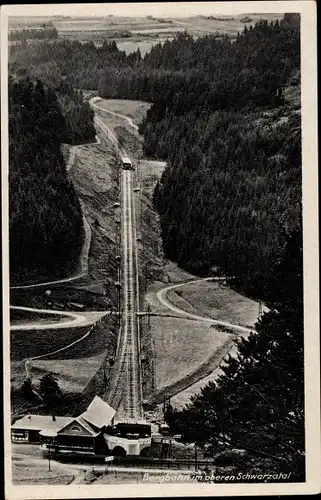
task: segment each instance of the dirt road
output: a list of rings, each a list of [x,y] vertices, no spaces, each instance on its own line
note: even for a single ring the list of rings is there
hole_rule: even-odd
[[[10,306],[10,309],[24,311],[34,314],[48,315],[57,317],[57,321],[50,322],[50,320],[40,322],[35,319],[33,320],[28,320],[10,325],[10,331],[21,330],[43,330],[52,329],[71,328],[77,326],[85,326],[94,323],[106,315],[110,314],[110,311],[78,312],[69,312],[53,310],[39,309],[34,309],[29,307],[15,306]]]
[[[205,322],[210,323],[214,325],[219,325],[229,327],[241,332],[248,333],[254,330],[252,329],[225,321],[217,320],[207,317],[193,314],[179,308],[170,302],[167,297],[167,293],[176,289],[187,285],[191,283],[199,282],[204,281],[219,281],[223,278],[213,277],[204,278],[197,280],[193,280],[186,282],[178,284],[171,285],[164,288],[160,290],[155,294],[160,303],[173,312],[178,315],[187,318]]]

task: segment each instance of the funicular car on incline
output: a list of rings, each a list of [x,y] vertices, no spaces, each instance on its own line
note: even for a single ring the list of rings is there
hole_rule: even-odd
[[[125,170],[134,170],[131,160],[127,157],[123,157],[121,158],[122,164],[122,168]]]

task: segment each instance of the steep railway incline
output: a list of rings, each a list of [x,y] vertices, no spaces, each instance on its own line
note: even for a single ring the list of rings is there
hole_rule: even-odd
[[[138,289],[139,289],[137,264],[136,241],[135,213],[132,184],[133,180],[133,171],[123,169],[121,182],[122,214],[121,226],[122,242],[122,276],[123,298],[122,320],[119,346],[113,372],[113,377],[111,389],[107,394],[108,402],[115,408],[119,410],[116,418],[142,419],[142,395],[140,370],[139,325],[137,316],[139,300]]]
[[[119,343],[115,363],[113,367],[110,386],[106,393],[105,397],[111,406],[117,410],[117,419],[141,420],[143,416],[142,403],[142,389],[140,367],[140,340],[139,323],[137,315],[139,308],[139,294],[138,261],[136,237],[136,219],[133,187],[134,173],[132,169],[123,169],[121,173],[121,248],[121,262],[122,310],[122,318]],[[96,124],[109,136],[121,155],[130,156],[116,143],[114,134],[102,120],[96,116]],[[109,111],[95,104],[95,99],[91,99],[91,106],[109,114]]]

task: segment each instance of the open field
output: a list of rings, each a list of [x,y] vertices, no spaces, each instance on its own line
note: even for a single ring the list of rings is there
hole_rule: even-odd
[[[203,323],[182,318],[166,317],[151,317],[151,329],[156,357],[155,361],[156,369],[156,385],[157,391],[176,382],[187,375],[208,359],[210,354],[229,341],[230,335],[219,331]]]
[[[53,330],[34,330],[26,331],[18,330],[11,333],[10,344],[10,353],[12,361],[20,360],[31,357],[40,356],[61,348],[81,338],[89,329],[89,327],[75,327],[77,328]]]
[[[55,330],[32,330],[27,332],[17,331],[12,334],[10,343],[11,365],[11,386],[16,389],[20,388],[26,374],[24,360],[38,356],[43,356],[43,358],[30,361],[29,370],[34,382],[47,372],[53,372],[57,377],[62,388],[67,391],[75,392],[84,390],[88,383],[99,369],[106,357],[113,357],[117,343],[116,328],[116,319],[109,316],[98,323],[93,327],[83,327]]]
[[[148,288],[147,300],[151,307],[152,314],[159,315],[151,318],[151,328],[155,357],[155,364],[156,400],[162,401],[163,394],[174,396],[173,403],[182,405],[188,401],[191,395],[201,387],[207,380],[215,378],[220,362],[227,353],[234,349],[234,340],[239,334],[231,327],[227,328],[182,318],[164,317],[171,314],[157,299],[156,292],[165,285],[158,281]],[[257,319],[258,309],[257,303],[224,286],[220,286],[216,283],[199,281],[168,292],[168,299],[179,308],[191,313],[233,323],[252,326]],[[170,280],[177,283],[194,278],[187,273],[183,278],[184,273],[172,263],[167,265],[171,271]]]
[[[58,37],[70,40],[77,40],[82,43],[93,42],[97,46],[101,46],[105,40],[115,40],[119,49],[129,53],[134,52],[139,48],[143,56],[151,50],[152,46],[158,43],[163,43],[167,40],[172,40],[177,33],[186,31],[195,37],[211,34],[218,37],[226,34],[232,38],[236,37],[238,31],[242,31],[245,25],[253,24],[263,18],[269,21],[283,18],[283,14],[272,14],[257,14],[230,16],[198,16],[187,18],[158,19],[151,17],[114,17],[116,16],[82,18],[57,16],[40,18],[36,17],[17,18],[11,17],[9,21],[9,30],[40,28],[43,23],[52,22],[58,31]]]
[[[196,283],[191,283],[176,290],[170,291],[168,295],[169,300],[181,308],[189,312],[197,313],[217,320],[228,321],[234,324],[251,327],[254,325],[258,317],[258,303],[234,291],[230,288],[216,282],[198,282]]]
[[[146,113],[150,108],[152,104],[147,102],[141,101],[130,100],[120,99],[110,99],[106,100],[101,98],[101,101],[98,101],[97,104],[102,107],[110,110],[116,113],[126,115],[131,117],[136,125],[139,125]],[[108,123],[111,116],[109,114]]]
[[[174,407],[178,409],[182,409],[186,404],[190,402],[190,398],[194,395],[200,392],[201,388],[208,384],[211,381],[215,381],[219,375],[224,373],[218,366],[213,365],[214,369],[209,373],[205,376],[194,383],[185,388],[181,391],[176,393],[171,399],[171,403]],[[235,356],[237,352],[237,348],[236,345],[232,345],[228,350],[228,352],[231,356]],[[242,337],[246,337],[246,335],[242,335]],[[206,374],[205,369],[203,374]]]
[[[153,46],[159,43],[163,44],[167,40],[171,41],[174,37],[168,36],[166,38],[162,37],[155,37],[147,39],[142,39],[138,36],[132,38],[128,40],[117,40],[117,45],[119,49],[124,51],[128,54],[134,52],[139,48],[142,56],[143,58],[147,52],[148,54]]]
[[[253,25],[262,19],[266,19],[270,21],[283,18],[283,14],[278,14],[268,13],[262,14],[259,13],[255,14],[241,14],[233,16],[198,16],[187,18],[175,19],[173,20],[176,25],[183,27],[192,34],[198,34],[199,36],[207,34],[215,34],[220,35],[227,34],[232,37],[236,36],[238,31],[242,31],[245,25]]]
[[[82,392],[94,374],[103,362],[106,356],[106,352],[103,352],[96,355],[96,356],[73,359],[42,360],[35,360],[31,362],[32,371],[35,381],[36,381],[47,372],[51,372],[59,378],[59,384],[62,390],[68,392]]]
[[[59,384],[63,392],[68,392],[79,393],[83,391],[95,373],[99,369],[107,354],[103,352],[91,357],[80,357],[76,359],[43,359],[35,360],[30,362],[30,369],[33,379],[33,383],[38,384],[40,379],[45,373],[49,372],[58,378]],[[26,375],[24,361],[13,361],[11,365],[11,379],[12,387],[18,390],[21,386]]]

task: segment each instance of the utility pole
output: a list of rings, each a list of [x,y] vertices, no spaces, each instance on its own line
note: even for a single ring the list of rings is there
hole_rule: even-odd
[[[143,273],[144,291],[144,295],[146,295],[147,291],[147,268],[145,260],[145,247],[144,238],[142,241],[142,265]]]
[[[121,295],[120,278],[120,270],[119,273],[119,278],[118,295],[118,328],[120,328],[121,322]]]
[[[49,437],[48,444],[48,451],[49,449],[48,458],[48,471],[51,472],[51,450],[50,445],[51,447],[51,440]]]
[[[147,303],[147,309],[148,323],[148,327],[149,329],[151,324],[150,319],[150,305],[151,304]]]
[[[165,420],[166,404],[166,397],[164,394],[163,407],[163,416],[164,422],[165,424]]]
[[[147,265],[145,261],[144,268],[144,286],[145,296],[147,293]]]
[[[262,315],[263,311],[262,305],[262,302],[260,299],[259,304],[258,309],[259,307],[258,314],[259,319]]]

